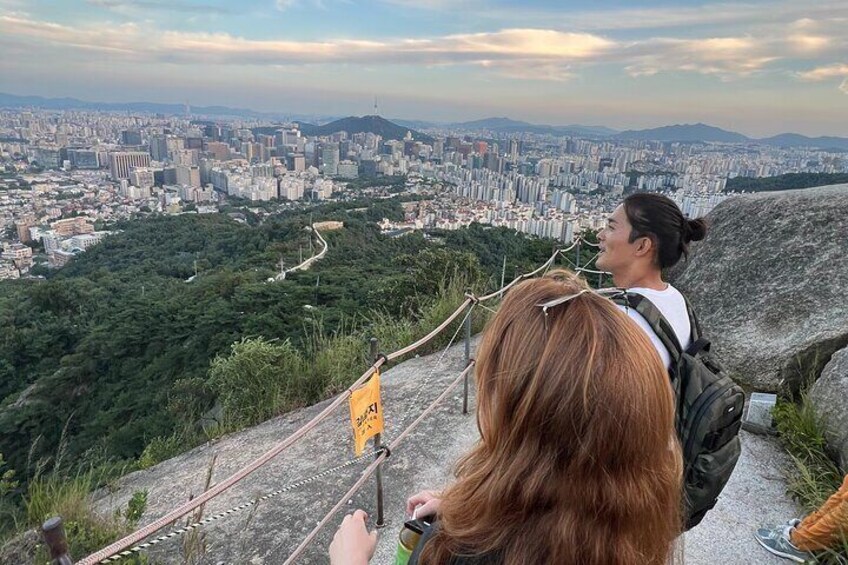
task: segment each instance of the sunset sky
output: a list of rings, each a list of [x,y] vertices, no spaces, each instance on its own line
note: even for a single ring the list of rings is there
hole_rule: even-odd
[[[811,135],[848,135],[848,0],[719,2],[655,1],[596,1],[360,0],[82,0],[78,1],[0,0],[0,92],[114,102],[140,101],[223,105],[286,113],[336,115],[371,113],[375,94],[382,116],[457,122],[498,115],[550,125],[581,124],[630,129],[700,121],[757,137],[790,131]]]

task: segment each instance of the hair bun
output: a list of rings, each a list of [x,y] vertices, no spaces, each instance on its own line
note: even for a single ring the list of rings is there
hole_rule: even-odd
[[[706,221],[702,218],[698,218],[696,219],[687,219],[685,223],[685,234],[684,238],[687,243],[690,241],[698,241],[703,240],[706,235],[707,227]]]

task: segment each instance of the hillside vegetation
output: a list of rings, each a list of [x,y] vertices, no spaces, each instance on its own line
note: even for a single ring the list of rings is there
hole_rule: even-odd
[[[188,215],[132,221],[116,226],[121,230],[45,281],[3,281],[0,292],[0,451],[16,483],[3,490],[7,501],[25,494],[31,480],[60,465],[64,476],[95,468],[107,474],[149,465],[227,431],[252,424],[295,407],[312,403],[347,386],[365,367],[366,338],[377,334],[384,349],[405,344],[430,330],[458,305],[466,288],[491,289],[499,282],[503,258],[507,256],[507,280],[542,263],[551,253],[553,242],[526,238],[507,230],[476,226],[426,239],[418,233],[395,239],[384,238],[370,219],[401,216],[400,206],[392,200],[373,203],[362,213],[363,201],[326,205],[312,210],[314,220],[341,219],[345,229],[324,233],[330,252],[309,271],[290,274],[286,281],[268,282],[281,256],[289,267],[309,253],[308,212],[276,216],[255,227],[239,223],[223,215]],[[263,395],[260,403],[249,396],[258,390]],[[255,387],[245,386],[247,377],[254,377]],[[273,388],[261,376],[275,379]]]

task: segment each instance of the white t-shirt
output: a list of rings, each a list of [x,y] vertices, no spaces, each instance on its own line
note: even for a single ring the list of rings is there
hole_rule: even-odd
[[[691,328],[684,298],[680,292],[669,283],[666,289],[661,291],[640,287],[627,288],[628,292],[639,294],[650,300],[653,305],[657,307],[672,327],[682,348],[685,350],[691,343]],[[651,328],[647,321],[634,309],[619,305],[618,306],[624,311],[645,331],[658,352],[666,367],[670,366],[671,360],[669,352]]]

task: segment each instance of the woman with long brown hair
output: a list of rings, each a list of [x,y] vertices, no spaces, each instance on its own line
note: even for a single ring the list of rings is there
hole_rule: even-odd
[[[437,496],[428,491],[410,498],[410,507],[424,503],[418,513],[435,510],[438,522],[424,535],[409,564],[528,563],[585,564],[660,564],[668,562],[674,540],[681,530],[681,458],[675,437],[673,398],[665,368],[646,335],[608,299],[588,289],[584,282],[569,272],[557,271],[543,278],[525,282],[512,289],[486,330],[476,358],[477,418],[481,439],[457,466],[456,481]],[[367,535],[362,512],[346,518],[330,549],[334,565],[359,562],[376,539]]]

